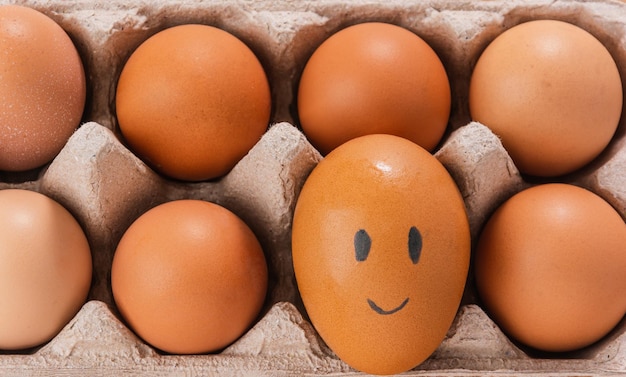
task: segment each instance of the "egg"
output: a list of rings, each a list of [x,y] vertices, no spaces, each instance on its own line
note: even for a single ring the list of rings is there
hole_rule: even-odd
[[[168,28],[150,37],[135,50],[123,67],[116,89],[116,114],[122,136],[132,150],[153,168],[168,177],[185,181],[199,181],[218,178],[226,174],[254,145],[267,129],[271,110],[270,88],[263,67],[251,49],[232,34],[212,26],[195,24],[188,24]]]
[[[40,193],[19,189],[0,189],[0,304],[0,350],[22,350],[42,345],[58,334],[61,330],[76,314],[85,302],[91,285],[92,267],[92,260],[88,241],[76,219],[59,203]]]
[[[199,200],[184,199],[165,203],[151,209],[138,218],[123,235],[114,254],[111,273],[112,291],[117,308],[128,325],[147,343],[165,352],[177,354],[196,354],[218,351],[233,342],[249,328],[259,314],[266,296],[268,273],[263,251],[255,235],[243,221],[230,211],[216,204]]]
[[[443,340],[456,314],[465,287],[470,255],[470,234],[464,203],[455,182],[434,156],[413,142],[393,135],[375,134],[353,139],[336,148],[321,161],[308,177],[298,198],[293,219],[292,238],[293,265],[298,288],[307,313],[317,332],[338,357],[354,368],[371,374],[391,374],[403,372],[418,365],[430,356]]]
[[[606,47],[590,33],[575,25],[555,20],[537,20],[520,24],[509,29],[492,41],[478,59],[471,77],[469,93],[469,105],[472,118],[488,127],[501,138],[504,146],[520,171],[529,175],[547,177],[560,176],[577,170],[589,163],[607,147],[617,129],[623,107],[623,92],[620,75],[616,64]]]
[[[326,154],[339,145],[353,138],[370,134],[384,133],[404,137],[431,151],[438,145],[446,129],[450,113],[451,101],[450,87],[445,68],[434,50],[422,39],[412,32],[400,26],[378,22],[367,22],[345,28],[332,35],[316,49],[306,64],[299,82],[297,104],[299,120],[302,129],[309,140],[322,154]]]
[[[68,34],[54,21],[46,15],[28,7],[13,5],[0,6],[0,170],[9,171],[24,171],[37,168],[48,163],[58,154],[74,131],[79,126],[84,110],[86,94],[86,81],[81,58]]]
[[[552,183],[532,187],[513,196],[494,212],[484,228],[477,244],[475,260],[475,272],[478,291],[485,308],[500,327],[514,339],[527,346],[543,351],[562,352],[580,349],[599,340],[614,328],[626,313],[626,225],[621,217],[606,201],[586,189],[562,183]]]

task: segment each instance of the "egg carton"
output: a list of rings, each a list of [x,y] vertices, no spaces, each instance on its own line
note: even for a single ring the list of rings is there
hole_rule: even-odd
[[[88,99],[83,122],[51,164],[25,173],[0,172],[0,189],[21,188],[41,192],[60,202],[77,217],[91,244],[94,263],[93,283],[86,303],[68,325],[46,345],[18,352],[0,351],[0,375],[189,375],[351,375],[359,373],[337,358],[316,333],[306,316],[297,288],[292,267],[290,233],[293,210],[301,188],[310,172],[322,158],[299,129],[294,99],[300,73],[315,48],[331,34],[348,25],[368,21],[382,21],[397,24],[417,33],[436,51],[448,72],[453,96],[449,129],[435,155],[451,174],[463,194],[474,240],[491,212],[514,193],[543,181],[522,176],[497,138],[488,128],[470,120],[467,99],[470,73],[481,52],[492,39],[511,26],[528,20],[549,18],[571,22],[593,33],[609,50],[616,61],[626,89],[626,2],[606,0],[593,1],[503,0],[477,1],[416,0],[192,1],[172,0],[152,1],[25,0],[17,3],[42,11],[60,24],[69,33],[82,57],[88,80]],[[242,218],[257,235],[267,256],[270,278],[267,300],[256,324],[239,339],[220,353],[188,356],[164,354],[143,342],[124,323],[116,309],[110,286],[111,261],[117,244],[127,227],[145,211],[163,202],[184,198],[203,199],[221,204]],[[114,112],[116,82],[125,61],[140,43],[163,28],[186,23],[210,24],[231,32],[251,47],[265,67],[272,89],[273,110],[271,124],[264,136],[226,176],[214,181],[189,183],[170,180],[155,173],[126,147],[119,133]],[[481,375],[626,375],[626,320],[599,342],[580,351],[556,355],[533,352],[507,338],[479,305],[471,272],[462,303],[447,336],[431,357],[406,374],[434,376]],[[592,164],[558,181],[583,186],[600,195],[626,217],[626,106],[617,133],[606,150]]]

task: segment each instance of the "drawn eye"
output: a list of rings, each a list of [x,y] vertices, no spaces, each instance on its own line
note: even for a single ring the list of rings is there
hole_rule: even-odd
[[[413,225],[410,229],[408,237],[408,245],[409,255],[411,260],[413,264],[417,264],[419,260],[421,255],[422,243],[422,238],[420,233],[418,229]]]
[[[368,256],[371,246],[371,239],[367,232],[362,228],[355,233],[354,240],[355,256],[357,261],[361,262],[366,260]]]

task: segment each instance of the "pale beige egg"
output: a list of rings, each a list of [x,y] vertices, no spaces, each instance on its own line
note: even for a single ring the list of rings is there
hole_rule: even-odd
[[[17,189],[0,190],[0,303],[0,349],[11,350],[25,349],[40,345],[50,340],[70,321],[86,301],[91,283],[92,269],[92,260],[88,241],[81,227],[72,214],[54,200],[36,192]]]

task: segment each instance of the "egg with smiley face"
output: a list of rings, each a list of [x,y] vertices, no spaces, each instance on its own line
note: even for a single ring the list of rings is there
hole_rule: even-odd
[[[327,155],[310,174],[302,189],[295,208],[292,232],[293,265],[297,284],[308,316],[320,336],[339,358],[355,369],[372,374],[392,374],[406,371],[420,364],[432,354],[443,340],[456,314],[464,291],[470,261],[470,233],[464,202],[455,183],[442,164],[426,150],[405,139],[389,135],[368,135],[348,141]]]

